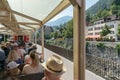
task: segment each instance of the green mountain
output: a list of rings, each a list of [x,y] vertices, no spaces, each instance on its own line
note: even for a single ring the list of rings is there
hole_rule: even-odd
[[[120,7],[120,0],[99,0],[99,1],[88,9],[86,11],[86,21],[89,22],[95,22],[93,21],[97,20],[101,18],[105,18],[106,17],[114,14],[120,16],[120,9],[119,11]]]
[[[95,15],[97,11],[98,12],[99,10],[110,9],[111,3],[112,5],[113,0],[99,0],[98,2],[86,10],[87,15],[89,13]]]

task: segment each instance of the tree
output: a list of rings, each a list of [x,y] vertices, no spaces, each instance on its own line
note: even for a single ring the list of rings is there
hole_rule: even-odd
[[[56,32],[52,32],[50,35],[51,39],[53,37],[56,39],[58,36],[58,31],[54,31]]]
[[[115,49],[118,56],[119,58],[120,56],[120,44],[116,44],[116,45]]]
[[[102,10],[99,10],[96,15],[97,15],[98,18],[101,18],[102,17],[101,12],[102,14]]]
[[[72,38],[73,36],[73,20],[71,20],[66,23],[62,24],[58,26],[56,26],[57,28],[55,31],[50,34],[50,37],[53,38],[54,36],[55,40],[57,38],[63,38],[61,37],[68,38]]]
[[[72,38],[73,36],[73,20],[71,20],[66,23],[66,28],[64,36],[67,38]]]
[[[120,26],[118,26],[117,32],[117,36],[120,36]]]
[[[120,5],[120,0],[113,0],[113,3],[111,4],[116,5]]]
[[[90,22],[92,18],[90,17],[92,17],[90,13],[87,13],[86,16],[86,21],[89,22]]]
[[[112,14],[116,14],[120,16],[120,9],[119,11],[120,7],[120,0],[113,0],[113,2],[111,8]]]
[[[101,14],[102,18],[106,17],[110,15],[111,15],[109,11],[105,10],[103,10]]]
[[[100,36],[103,37],[109,34],[110,32],[111,34],[111,30],[108,28],[110,27],[105,24],[105,26],[100,33]]]

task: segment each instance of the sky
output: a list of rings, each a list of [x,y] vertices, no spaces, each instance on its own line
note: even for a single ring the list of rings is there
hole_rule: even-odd
[[[53,21],[63,16],[73,16],[73,6],[72,5],[70,6],[64,10],[52,19],[49,21]],[[86,9],[87,9],[97,2],[99,0],[86,0]]]

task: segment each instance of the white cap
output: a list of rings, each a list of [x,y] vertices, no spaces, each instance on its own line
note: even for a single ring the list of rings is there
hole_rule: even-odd
[[[18,44],[16,43],[14,43],[13,46],[18,46]]]
[[[18,67],[20,65],[18,64],[14,61],[12,61],[8,63],[7,66],[8,69],[13,69]]]

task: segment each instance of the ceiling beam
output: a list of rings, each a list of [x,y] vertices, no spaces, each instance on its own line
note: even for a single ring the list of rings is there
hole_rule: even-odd
[[[25,25],[23,24],[28,25],[41,25],[39,23],[35,23],[23,22],[16,22],[10,21],[8,22],[4,21],[0,21],[1,24],[21,24]]]
[[[19,30],[18,32],[19,36],[20,34],[25,35],[30,33],[34,33],[33,32],[32,30],[27,30],[23,29],[25,30]],[[29,31],[31,32],[28,32]],[[21,34],[21,32],[22,32],[22,33]]]
[[[7,0],[1,0],[3,5],[5,6],[5,10],[9,12],[8,21],[12,21],[17,22],[17,21],[14,15],[12,13],[11,15],[11,11],[10,13],[11,9],[9,5]],[[9,24],[3,24],[7,26],[6,27],[12,30],[13,32],[16,31],[15,29],[19,30],[18,29],[18,26],[20,25],[16,24],[11,25]],[[7,22],[7,21],[6,20],[6,22]],[[16,33],[17,32],[15,32],[15,33]]]
[[[33,31],[33,29],[30,29],[20,28],[20,31],[24,30],[22,31],[28,31],[26,30],[30,31]]]
[[[54,17],[55,16],[66,8],[71,4],[69,0],[64,0],[52,11],[51,12],[42,22],[44,24]]]
[[[0,30],[8,30],[8,28],[6,27],[1,27]]]
[[[9,26],[5,24],[1,23],[3,25],[7,28],[13,31],[13,32],[17,32],[16,31],[14,27],[10,27],[10,24]]]
[[[12,10],[11,13],[18,15],[31,20],[37,22],[41,24],[41,21],[32,17],[29,16],[19,12]]]
[[[37,29],[36,28],[29,26],[25,24],[20,24],[22,25],[33,29]]]

